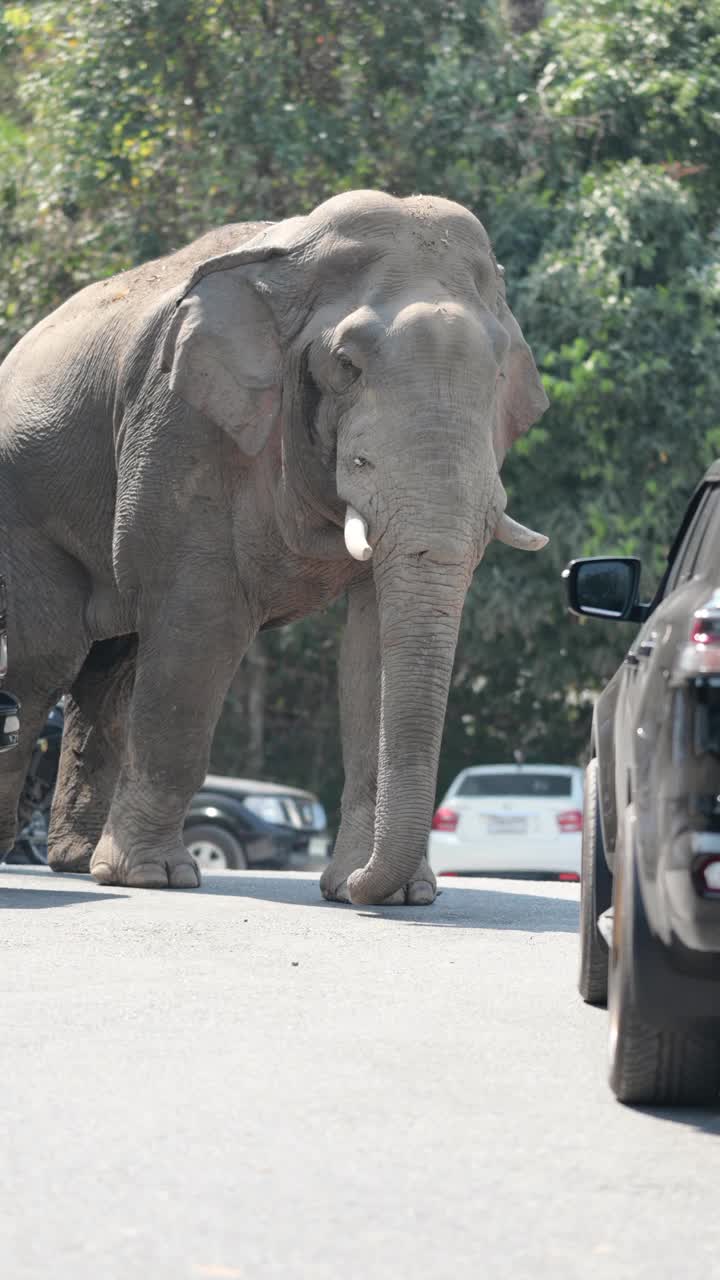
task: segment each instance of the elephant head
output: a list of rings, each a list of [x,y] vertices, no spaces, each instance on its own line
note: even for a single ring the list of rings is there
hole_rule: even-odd
[[[307,216],[272,226],[237,250],[202,263],[188,284],[167,335],[165,361],[173,391],[231,433],[249,459],[270,450],[292,491],[324,515],[344,554],[369,563],[376,585],[381,637],[381,710],[375,843],[371,861],[348,882],[354,902],[381,902],[411,876],[424,853],[433,805],[440,742],[463,602],[474,570],[493,536],[523,549],[539,549],[547,540],[508,518],[498,469],[508,448],[544,411],[548,404],[530,351],[506,302],[503,277],[481,223],[463,207],[436,197],[399,199],[375,192],[355,192],[332,198]]]

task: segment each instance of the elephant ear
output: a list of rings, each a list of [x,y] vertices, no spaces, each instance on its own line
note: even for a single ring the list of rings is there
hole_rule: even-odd
[[[185,402],[231,434],[245,454],[253,458],[264,446],[278,417],[281,399],[281,350],[273,318],[259,274],[258,263],[285,253],[284,248],[243,249],[208,260],[196,269],[176,309],[163,345],[162,368],[169,373],[169,388]]]
[[[518,323],[501,293],[498,305],[498,317],[510,339],[510,346],[503,365],[493,437],[493,441],[498,467],[502,464],[505,455],[519,437],[527,432],[545,411],[549,404],[531,351],[525,340]]]

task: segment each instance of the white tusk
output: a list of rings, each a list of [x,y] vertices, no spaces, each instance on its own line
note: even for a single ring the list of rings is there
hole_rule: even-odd
[[[503,512],[496,529],[495,536],[499,541],[518,549],[529,551],[537,551],[543,548],[549,541],[548,537],[523,526]]]
[[[346,511],[344,527],[344,536],[347,549],[351,556],[358,561],[367,561],[372,555],[372,549],[367,540],[368,527],[366,522],[363,518],[352,506],[348,505]]]

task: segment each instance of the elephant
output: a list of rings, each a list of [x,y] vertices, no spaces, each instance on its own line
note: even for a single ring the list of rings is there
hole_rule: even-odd
[[[201,876],[181,837],[186,807],[206,774],[214,728],[235,670],[260,629],[291,623],[347,595],[347,617],[340,657],[340,707],[345,779],[338,839],[320,882],[325,899],[361,904],[428,904],[437,893],[426,855],[447,699],[463,603],[473,574],[493,537],[523,550],[539,550],[548,540],[510,518],[499,473],[504,455],[549,406],[533,357],[507,302],[504,277],[484,227],[469,210],[444,198],[355,191],[334,196],[301,217],[223,226],[170,255],[85,287],[27,333],[0,365],[0,565],[8,587],[9,684],[23,703],[22,743],[3,759],[0,780],[0,854],[14,843],[17,801],[36,733],[50,704],[66,694],[66,729],[49,834],[49,863],[55,871],[88,871],[100,885],[195,888]]]

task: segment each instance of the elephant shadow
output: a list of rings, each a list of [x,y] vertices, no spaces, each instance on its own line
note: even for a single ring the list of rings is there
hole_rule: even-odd
[[[415,927],[504,930],[534,933],[547,932],[577,934],[579,924],[579,901],[549,894],[532,894],[478,886],[476,882],[467,883],[461,888],[442,887],[434,905],[427,907],[384,907],[358,908],[348,904],[327,902],[321,897],[317,878],[313,876],[296,876],[266,872],[228,872],[204,874],[201,892],[206,894],[238,897],[314,908],[327,911],[338,910],[351,911],[366,919],[384,919]]]
[[[121,890],[101,891],[89,875],[77,874],[63,876],[55,875],[45,866],[2,863],[0,867],[0,911],[11,909],[43,909],[86,904],[115,899],[126,899],[129,895]],[[44,888],[46,884],[60,885],[74,882],[78,884],[78,888],[68,889],[58,887]],[[28,879],[38,882],[30,887],[26,883]],[[24,883],[12,883],[21,879]],[[80,888],[80,884],[88,887]]]

